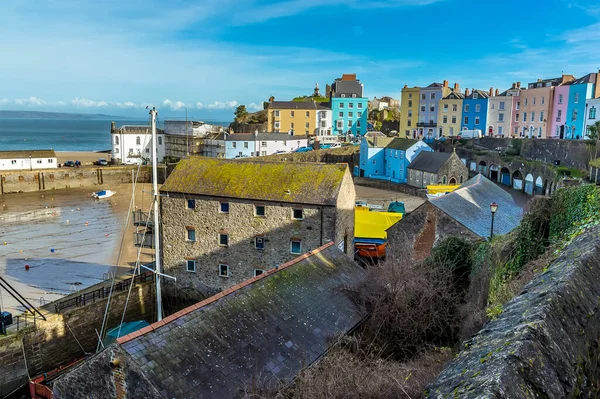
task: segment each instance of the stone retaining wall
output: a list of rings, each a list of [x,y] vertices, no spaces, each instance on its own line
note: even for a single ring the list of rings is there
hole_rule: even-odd
[[[564,250],[558,259],[524,288],[523,292],[505,305],[503,313],[495,320],[488,322],[480,332],[464,344],[465,349],[448,365],[435,382],[428,387],[428,398],[550,398],[598,397],[600,384],[600,352],[598,347],[600,335],[600,318],[598,313],[600,302],[600,245],[598,238],[600,227],[596,227],[583,234]]]
[[[383,190],[394,191],[400,192],[408,195],[415,196],[423,198],[427,198],[425,189],[419,189],[415,187],[405,184],[401,184],[387,181],[383,180],[373,179],[361,177],[354,177],[354,183],[359,186],[369,187]]]

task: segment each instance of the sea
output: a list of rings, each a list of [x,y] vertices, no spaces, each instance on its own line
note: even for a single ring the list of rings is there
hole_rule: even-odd
[[[17,150],[52,149],[56,151],[105,151],[111,149],[111,139],[110,134],[111,120],[43,119],[0,119],[0,151]],[[148,120],[122,120],[114,119],[117,127],[128,124],[143,125],[148,124]],[[227,126],[225,122],[208,122],[216,125]],[[162,126],[159,121],[158,127]]]

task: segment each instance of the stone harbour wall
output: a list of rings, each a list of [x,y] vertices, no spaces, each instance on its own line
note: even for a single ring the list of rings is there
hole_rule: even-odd
[[[598,397],[600,390],[600,351],[599,347],[600,331],[600,243],[598,239],[600,227],[594,227],[574,240],[548,268],[524,288],[523,292],[505,305],[503,312],[496,320],[488,322],[480,332],[464,344],[464,350],[448,364],[437,380],[428,387],[427,398],[433,399],[444,398],[585,398]]]
[[[26,366],[23,354],[22,335],[13,335],[6,337],[0,337],[0,397],[8,396],[12,392],[27,383],[28,379]]]
[[[136,166],[111,167],[97,168],[84,167],[80,168],[63,168],[29,171],[0,171],[0,195],[10,193],[42,191],[77,187],[106,186],[113,184],[132,183],[137,170]],[[140,168],[139,183],[151,183],[152,172],[150,167],[146,166]],[[167,166],[159,166],[158,175],[159,183],[163,183],[167,176]]]

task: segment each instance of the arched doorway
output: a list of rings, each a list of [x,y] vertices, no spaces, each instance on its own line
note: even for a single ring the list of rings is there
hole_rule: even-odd
[[[543,179],[542,180],[541,176],[538,176],[535,183],[535,195],[544,195],[544,187],[545,187]]]
[[[499,178],[498,169],[497,165],[491,164],[489,168],[489,176],[490,180],[495,181],[493,182],[498,182],[498,176]]]
[[[528,194],[533,195],[534,193],[534,178],[532,174],[530,173],[526,175],[525,180],[525,192]]]
[[[488,134],[489,136],[493,136],[493,130],[494,132],[493,126],[489,126],[488,130]]]
[[[513,172],[512,177],[512,185],[513,189],[520,191],[523,191],[523,177],[520,171],[518,170],[517,170]]]
[[[509,171],[508,168],[504,167],[502,167],[500,171],[500,175],[501,179],[500,182],[504,185],[511,186],[511,176]]]
[[[487,176],[487,165],[485,161],[480,161],[478,165],[478,173],[480,173],[484,175],[485,176]]]
[[[457,182],[455,177],[451,177],[448,184],[451,185],[457,185]]]

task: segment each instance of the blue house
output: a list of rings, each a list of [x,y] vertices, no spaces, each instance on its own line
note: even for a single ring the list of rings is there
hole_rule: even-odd
[[[415,159],[417,155],[423,151],[434,151],[424,142],[411,139],[394,138],[390,138],[379,132],[369,132],[362,138],[360,152],[360,165],[355,168],[355,175],[357,176],[390,181],[397,183],[406,183],[407,179],[407,169],[409,164]]]
[[[225,142],[225,158],[229,159],[246,157],[250,157],[254,156],[255,148],[254,134],[238,133],[236,134],[230,134],[226,135]]]
[[[368,99],[363,96],[363,85],[356,78],[356,74],[344,74],[341,78],[337,78],[332,85],[330,96],[332,113],[333,135],[340,135],[357,137],[365,134],[367,130],[368,108]]]
[[[569,96],[565,122],[566,128],[564,137],[567,139],[581,139],[585,137],[586,131],[586,126],[585,122],[586,116],[586,100],[594,98],[598,75],[597,73],[591,73],[570,83]]]
[[[474,89],[471,94],[466,88],[463,103],[461,130],[481,130],[484,135],[486,134],[488,107],[489,94],[483,91]]]

